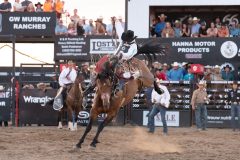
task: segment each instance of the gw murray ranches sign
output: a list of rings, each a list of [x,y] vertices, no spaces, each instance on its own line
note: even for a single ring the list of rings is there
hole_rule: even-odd
[[[37,35],[42,36],[53,35],[55,30],[56,22],[56,17],[55,13],[24,13],[26,12],[20,13],[11,12],[9,13],[3,13],[2,16],[2,22],[0,22],[2,25],[2,31],[0,31],[0,34],[7,34],[26,35]]]

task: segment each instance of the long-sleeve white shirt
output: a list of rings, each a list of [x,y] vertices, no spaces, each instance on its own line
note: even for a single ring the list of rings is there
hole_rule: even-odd
[[[167,108],[169,107],[170,103],[170,95],[168,90],[166,86],[162,85],[158,85],[163,91],[164,89],[164,93],[160,95],[161,94],[158,94],[153,88],[152,94],[152,98],[151,100],[153,104],[156,104],[157,103],[162,105],[166,107]]]
[[[59,77],[59,84],[60,86],[64,86],[65,84],[74,83],[75,80],[77,76],[76,70],[72,68],[71,72],[69,74],[70,69],[68,68],[64,68],[66,69],[63,69]]]

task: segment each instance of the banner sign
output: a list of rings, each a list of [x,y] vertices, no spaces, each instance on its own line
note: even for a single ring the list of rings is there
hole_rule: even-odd
[[[77,120],[78,124],[79,124],[83,126],[86,126],[89,122],[90,113],[90,109],[86,109],[88,110],[80,111],[78,117],[78,122]],[[124,123],[124,119],[123,110],[120,110],[117,115],[117,117],[112,120],[111,124],[123,125]],[[99,123],[103,122],[107,115],[108,114],[101,113],[103,114],[99,114],[97,118],[97,123]]]
[[[44,103],[49,100],[54,98],[58,90],[52,89],[44,91],[37,89],[22,89],[20,94],[19,101],[19,123],[22,124],[36,124],[53,125],[57,125],[57,117],[58,113],[52,108],[53,107],[48,105],[44,106]]]
[[[90,61],[89,50],[88,38],[84,37],[73,36],[69,37],[60,36],[56,36],[55,41],[55,52],[54,59],[57,60],[64,60],[62,59],[73,60],[86,61]]]
[[[11,111],[10,106],[10,98],[8,97],[4,97],[6,98],[0,98],[0,121],[9,121],[10,119],[10,109]]]
[[[7,12],[9,13],[4,13],[0,14],[0,34],[13,34],[17,35],[42,36],[51,36],[55,34],[56,19],[56,15],[54,12],[50,13],[44,12],[37,12],[39,13],[33,12]]]
[[[114,39],[110,39],[109,37],[104,36],[98,37],[100,36],[94,36],[96,37],[91,37],[90,40],[90,54],[113,54],[116,50],[117,48],[115,44],[116,41]]]
[[[207,121],[208,119],[207,125],[208,127],[217,128],[230,128],[231,126],[231,111],[229,110],[214,110],[216,111],[211,110],[209,111],[208,112]],[[235,120],[237,121],[237,116]]]
[[[179,126],[179,111],[167,111],[166,113],[166,117],[167,125],[170,126]],[[155,125],[156,126],[163,126],[161,118],[160,112],[154,117]],[[148,111],[143,111],[143,124],[145,127],[148,123],[148,119],[147,114],[150,112]]]

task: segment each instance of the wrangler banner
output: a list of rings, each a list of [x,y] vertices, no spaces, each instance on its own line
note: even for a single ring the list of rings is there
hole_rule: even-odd
[[[44,103],[49,100],[54,98],[56,94],[57,90],[53,89],[48,90],[44,91],[37,89],[22,89],[20,94],[19,101],[19,121],[20,125],[27,124],[36,124],[53,125],[57,125],[57,111],[56,111],[52,108],[53,107],[48,105],[44,106]]]
[[[56,18],[56,14],[54,13],[49,13],[41,12],[43,13],[25,12],[20,13],[18,12],[11,12],[7,13],[4,13],[0,14],[0,35],[12,34],[16,35],[31,36],[51,36],[55,34]]]

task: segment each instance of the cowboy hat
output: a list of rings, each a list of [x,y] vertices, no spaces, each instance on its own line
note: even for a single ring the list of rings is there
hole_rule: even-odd
[[[161,14],[157,17],[162,18],[167,18],[167,16],[163,14]]]
[[[181,66],[182,65],[183,66],[189,63],[185,62],[182,62]]]
[[[201,20],[196,17],[195,17],[191,20],[196,21],[198,21]]]
[[[138,37],[136,36],[134,36],[134,31],[130,30],[127,31],[122,33],[121,39],[125,42],[131,42]]]
[[[209,69],[213,68],[211,67],[213,66],[207,65],[205,66],[204,67],[204,68]]]
[[[180,23],[180,21],[179,20],[175,20],[176,21],[173,23],[177,24],[175,23]]]
[[[226,66],[222,68],[225,70],[225,68],[229,68],[231,71],[232,69],[233,68],[228,65],[226,65]]]
[[[87,20],[85,16],[82,16],[81,20]]]
[[[68,65],[73,64],[74,64],[72,60],[69,60],[68,63]]]
[[[168,66],[167,63],[164,63],[163,66]]]
[[[91,69],[95,69],[97,67],[94,65],[90,65],[89,68]]]
[[[214,68],[215,69],[220,69],[220,66],[219,65],[215,65]]]
[[[177,62],[175,62],[171,65],[174,67],[179,66],[179,63]]]
[[[197,85],[201,85],[206,86],[206,81],[200,80]]]
[[[38,5],[43,6],[40,2],[39,2],[35,4],[36,8]]]
[[[38,83],[37,86],[38,89],[41,89],[42,87],[46,87],[46,84],[44,83]]]
[[[86,62],[81,65],[83,66],[89,66],[89,64],[90,63]]]
[[[122,16],[118,16],[117,20],[118,18],[118,20],[121,19],[122,20],[123,19]]]

